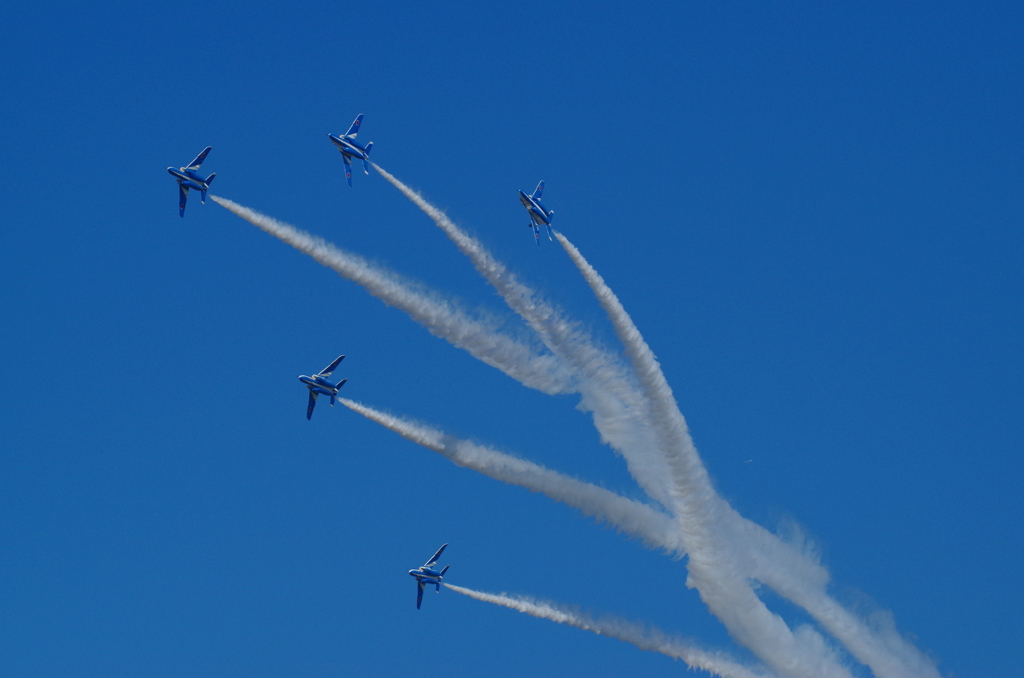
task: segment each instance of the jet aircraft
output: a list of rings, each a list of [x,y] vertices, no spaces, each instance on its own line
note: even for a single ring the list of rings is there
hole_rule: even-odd
[[[546,226],[549,240],[553,240],[551,226],[551,220],[555,211],[547,211],[541,202],[541,197],[544,187],[544,181],[540,181],[532,195],[528,195],[519,189],[520,200],[523,205],[528,211],[531,221],[528,227],[532,227],[538,247],[540,246],[539,238],[540,234],[539,227],[542,224]]]
[[[303,375],[299,376],[299,380],[306,385],[309,390],[309,396],[307,412],[307,420],[311,418],[318,396],[322,394],[330,396],[330,406],[334,406],[336,397],[341,387],[347,382],[347,377],[336,384],[326,380],[346,356],[341,355],[322,371],[312,377]]]
[[[208,146],[187,166],[179,168],[168,167],[167,171],[176,178],[179,186],[179,213],[183,218],[189,189],[195,189],[201,191],[201,202],[205,203],[205,199],[210,184],[217,173],[210,174],[205,180],[198,174],[198,170],[212,148]]]
[[[417,609],[420,609],[425,585],[432,584],[436,586],[436,592],[439,592],[440,585],[443,576],[451,565],[447,565],[442,569],[439,572],[433,569],[442,553],[448,545],[447,543],[442,545],[429,561],[419,568],[409,570],[407,573],[417,579]]]
[[[356,137],[364,115],[360,113],[353,122],[348,131],[341,137],[328,133],[330,139],[340,151],[343,157],[348,185],[352,186],[351,174],[352,170],[351,158],[358,158],[362,160],[365,174],[369,174],[368,156],[372,148],[373,142],[368,142],[364,148],[355,142]]]

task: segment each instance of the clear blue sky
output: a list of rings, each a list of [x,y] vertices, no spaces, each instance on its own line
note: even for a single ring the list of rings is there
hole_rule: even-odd
[[[536,596],[645,622],[747,658],[684,582],[686,567],[546,499],[462,470],[342,408],[320,407],[308,423],[299,375],[320,369],[341,352],[349,398],[428,422],[639,499],[643,494],[571,399],[534,393],[436,338],[345,280],[217,206],[192,197],[183,220],[167,165],[182,165],[208,144],[215,193],[297,225],[477,307],[504,314],[502,304],[432,223],[380,176],[357,173],[346,187],[340,157],[326,138],[365,113],[360,141],[374,140],[374,160],[431,200],[612,347],[615,337],[577,272],[557,244],[535,247],[515,191],[547,180],[545,202],[564,231],[612,285],[657,354],[718,489],[744,515],[771,529],[794,519],[818,542],[838,599],[885,608],[946,675],[1007,676],[1020,671],[1024,407],[1024,129],[1023,9],[1019,3],[599,3],[315,4],[296,10],[276,3],[4,5],[0,12],[0,353],[0,676],[396,676],[425,671],[452,676],[678,675],[684,665],[627,645],[442,592],[414,610],[414,584],[405,573],[447,541],[453,584]],[[797,609],[765,593],[769,606],[795,624],[806,620]]]

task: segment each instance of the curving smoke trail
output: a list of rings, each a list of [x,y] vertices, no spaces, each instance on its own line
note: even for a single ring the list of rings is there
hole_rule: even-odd
[[[673,519],[655,508],[517,457],[450,436],[439,430],[342,398],[340,403],[416,444],[440,454],[459,466],[470,469],[497,480],[544,494],[553,500],[567,505],[630,536],[638,538],[648,547],[661,549],[678,557],[684,556],[682,539]],[[760,526],[745,520],[739,526],[744,533],[736,536],[757,551],[756,562],[749,565],[754,576],[811,612],[860,659],[861,652],[853,651],[860,645],[882,645],[889,650],[876,658],[866,654],[866,664],[877,666],[876,675],[918,675],[907,671],[890,655],[899,654],[899,643],[904,642],[893,629],[870,629],[823,592],[829,578],[825,570]],[[845,625],[845,629],[831,630],[835,624]],[[913,662],[906,659],[902,662],[913,668]]]
[[[758,525],[744,519],[715,493],[657,360],[613,292],[565,236],[555,234],[592,289],[611,320],[632,367],[631,374],[616,357],[597,347],[589,336],[496,261],[479,242],[462,232],[439,210],[375,164],[376,169],[426,212],[473,262],[475,267],[539,336],[553,355],[546,355],[501,333],[495,325],[474,320],[445,300],[393,273],[294,227],[228,200],[210,196],[219,204],[356,283],[386,303],[398,307],[430,331],[526,385],[546,393],[582,393],[581,409],[590,409],[603,439],[624,455],[634,477],[647,493],[675,514],[674,520],[653,508],[526,461],[344,401],[351,408],[455,462],[500,480],[538,491],[644,540],[647,545],[690,555],[688,586],[696,587],[703,600],[739,642],[751,648],[782,676],[850,676],[821,636],[808,626],[791,631],[782,619],[768,611],[746,580],[756,578],[805,609],[859,660],[881,678],[939,678],[933,663],[898,633],[888,616],[871,626],[827,596],[828,573],[821,566]]]
[[[442,455],[458,466],[470,469],[497,480],[543,494],[555,501],[563,503],[598,521],[602,521],[622,532],[640,539],[649,547],[660,548],[679,557],[683,556],[683,545],[670,517],[646,504],[622,496],[603,488],[565,475],[532,462],[454,437],[436,429],[382,412],[342,397],[339,402],[354,411],[417,444]]]
[[[780,616],[771,612],[751,588],[732,543],[719,538],[726,530],[725,522],[739,517],[715,492],[688,434],[687,427],[654,356],[613,293],[568,241],[557,235],[582,272],[611,319],[640,383],[635,387],[617,360],[598,348],[592,339],[495,259],[479,241],[465,233],[440,210],[376,164],[374,168],[434,221],[506,302],[538,334],[548,349],[576,371],[585,405],[594,411],[594,422],[604,439],[625,456],[630,472],[647,494],[674,512],[689,556],[687,586],[696,587],[703,601],[736,638],[781,673],[801,678],[831,677],[844,678],[851,676],[819,633],[807,626],[794,633]]]
[[[680,638],[670,636],[655,628],[612,617],[595,618],[553,603],[533,600],[525,597],[491,594],[449,584],[444,584],[448,589],[475,599],[506,607],[535,617],[562,623],[600,635],[614,638],[630,643],[643,650],[658,652],[673,658],[682,660],[692,669],[703,670],[723,678],[769,678],[771,674],[740,664],[723,653],[703,650]]]
[[[644,419],[645,404],[620,359],[597,347],[592,337],[529,286],[522,282],[487,250],[480,241],[464,232],[441,210],[432,205],[417,192],[377,165],[372,163],[377,171],[428,216],[472,263],[478,272],[498,293],[512,310],[519,315],[540,338],[547,348],[573,370],[579,381],[580,409],[593,412],[593,421],[602,438],[624,457],[631,475],[651,498],[668,507],[671,500],[669,488],[665,481],[669,471],[662,459],[646,452],[656,444]]]
[[[765,648],[764,623],[779,625],[755,608],[739,605],[738,596],[747,598],[744,577],[755,577],[803,608],[860,661],[871,668],[878,678],[940,678],[934,664],[896,631],[891,623],[873,629],[826,594],[827,572],[757,525],[743,518],[716,494],[691,440],[686,424],[658,362],[615,294],[577,248],[561,233],[554,234],[581,273],[608,316],[638,376],[664,449],[670,450],[670,464],[681,503],[678,515],[690,557],[688,586],[695,586],[705,601],[739,639],[779,671],[784,671],[785,653],[765,656],[757,647]],[[824,642],[808,629],[801,629],[803,652],[819,656]],[[735,567],[748,557],[748,568]],[[774,635],[782,639],[787,635],[776,628]],[[737,628],[724,619],[723,614],[732,617]],[[746,609],[746,619],[735,612]]]
[[[534,349],[499,332],[496,327],[471,318],[451,303],[427,291],[396,273],[375,265],[360,256],[345,251],[318,237],[227,199],[210,195],[211,200],[357,284],[382,301],[403,311],[433,334],[466,351],[481,361],[498,369],[524,384],[548,394],[574,392],[572,380],[555,356],[538,354]]]

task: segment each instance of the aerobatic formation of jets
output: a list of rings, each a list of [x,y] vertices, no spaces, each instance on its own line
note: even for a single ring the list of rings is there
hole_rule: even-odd
[[[167,171],[175,178],[179,186],[179,213],[183,218],[189,189],[201,190],[201,201],[205,204],[206,194],[216,174],[212,173],[204,179],[197,172],[213,147],[208,146],[187,166],[179,168],[168,167]],[[364,146],[359,145],[355,140],[358,134],[364,115],[359,113],[345,134],[340,136],[328,133],[329,140],[335,145],[342,155],[348,185],[352,187],[352,159],[356,158],[362,161],[365,173],[369,176],[369,156],[374,142],[369,142]],[[520,201],[529,214],[530,220],[528,227],[533,229],[538,248],[540,244],[540,225],[545,226],[549,240],[553,240],[551,221],[554,214],[554,210],[547,210],[541,202],[545,181],[540,181],[533,193],[529,195],[519,189]]]
[[[201,151],[191,163],[181,168],[168,167],[167,171],[176,178],[179,188],[179,214],[183,218],[189,190],[194,189],[201,192],[201,202],[205,204],[206,196],[216,172],[204,178],[197,173],[213,147],[208,146]],[[361,146],[355,141],[364,116],[359,114],[344,135],[327,134],[331,141],[339,150],[343,159],[347,183],[352,187],[352,158],[362,160],[365,174],[369,174],[369,156],[374,142]],[[328,379],[346,356],[341,355],[318,373],[312,376],[300,375],[299,380],[310,390],[306,414],[309,421],[320,394],[330,397],[330,405],[334,406],[339,391],[348,380],[344,379],[336,383]],[[551,220],[554,212],[545,208],[540,201],[545,184],[542,180],[531,195],[519,190],[520,201],[527,210],[538,247],[540,245],[540,225],[547,227],[548,240],[552,240]],[[438,593],[443,577],[450,566],[446,566],[439,571],[434,569],[438,560],[448,544],[443,544],[424,566],[407,571],[417,582],[417,597],[416,608],[420,609],[425,586],[433,584]]]

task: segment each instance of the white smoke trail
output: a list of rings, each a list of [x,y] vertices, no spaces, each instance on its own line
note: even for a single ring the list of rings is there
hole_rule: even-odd
[[[679,556],[683,555],[683,545],[671,518],[646,504],[627,498],[605,489],[562,474],[535,463],[451,436],[430,427],[384,413],[348,399],[342,398],[338,401],[354,411],[421,446],[443,455],[458,466],[465,467],[497,480],[543,494],[557,502],[562,502],[584,514],[641,540],[649,547],[664,549]]]
[[[648,547],[659,548],[679,556],[683,555],[683,544],[672,518],[654,508],[525,460],[456,438],[436,429],[382,412],[342,397],[343,405],[411,441],[444,456],[459,466],[470,469],[497,480],[544,494],[556,502],[561,502],[622,532],[642,540]],[[808,604],[807,608],[823,610],[841,622],[845,619],[852,631],[861,622],[824,594],[827,572],[756,524],[744,520],[742,526],[747,531],[744,538],[755,544],[759,553],[772,553],[771,558],[757,566],[751,566],[754,576],[775,588],[781,576],[772,570],[783,572],[798,592],[790,598],[801,605],[801,600],[818,596],[823,599]],[[884,665],[889,658],[882,656],[877,663]],[[788,597],[786,589],[779,586],[781,595]],[[888,675],[905,675],[897,672]]]
[[[703,650],[680,638],[667,635],[660,630],[632,622],[612,617],[595,618],[553,603],[533,600],[526,597],[489,594],[449,584],[444,584],[448,589],[478,600],[502,606],[539,618],[565,624],[600,635],[615,638],[634,645],[643,650],[657,652],[676,659],[681,659],[692,669],[704,670],[724,678],[767,678],[771,674],[740,664],[723,653]]]
[[[377,171],[427,214],[516,312],[536,331],[549,350],[579,372],[582,393],[591,397],[586,404],[594,408],[594,421],[605,439],[624,454],[632,474],[648,494],[676,512],[691,557],[689,586],[695,586],[708,606],[739,640],[776,668],[796,676],[848,676],[818,633],[807,627],[794,635],[781,617],[770,612],[750,588],[730,551],[714,536],[722,527],[711,524],[733,512],[715,493],[656,360],[617,299],[577,251],[575,260],[608,314],[640,380],[641,398],[622,373],[618,363],[596,348],[593,341],[519,280],[475,239],[461,230],[441,211],[376,164]],[[573,247],[560,237],[560,241],[572,257]],[[700,542],[700,548],[688,546],[691,538]],[[651,455],[652,449],[661,449],[662,455]],[[652,440],[650,433],[660,434]]]
[[[370,263],[362,257],[342,250],[318,237],[227,199],[211,195],[211,199],[235,214],[359,285],[385,303],[400,309],[435,335],[464,350],[483,362],[499,369],[523,384],[549,394],[574,392],[573,381],[555,356],[537,354],[532,348],[500,333],[497,328],[472,319],[449,302],[425,291],[396,273]]]
[[[597,348],[592,338],[575,323],[568,320],[560,309],[555,308],[493,256],[480,241],[464,232],[446,214],[378,165],[371,163],[380,174],[434,221],[511,308],[533,329],[552,353],[574,369],[579,381],[582,398],[579,408],[593,412],[593,421],[602,438],[624,457],[630,474],[651,498],[667,506],[671,499],[666,481],[668,471],[662,459],[647,452],[656,445],[644,416],[645,404],[620,360],[608,352]]]
[[[872,628],[826,595],[827,573],[757,525],[744,520],[714,493],[659,365],[619,301],[596,272],[560,233],[558,239],[582,272],[608,314],[641,381],[645,398],[638,398],[635,387],[622,374],[621,365],[594,347],[592,341],[496,262],[478,242],[462,233],[446,216],[378,167],[379,171],[422,208],[443,228],[505,299],[538,333],[556,356],[545,356],[454,309],[448,302],[424,292],[401,277],[300,230],[232,202],[214,197],[219,204],[366,288],[373,295],[406,312],[432,332],[531,387],[547,393],[580,391],[604,439],[626,455],[632,471],[649,495],[678,512],[684,539],[699,537],[704,546],[691,555],[689,585],[696,586],[709,607],[744,645],[775,646],[780,650],[765,660],[788,675],[837,675],[834,657],[818,634],[805,627],[792,634],[781,619],[771,614],[742,581],[743,576],[755,577],[804,608],[880,678],[939,675],[931,661],[901,637],[889,620]],[[663,526],[652,531],[644,522],[655,516],[664,524],[665,515],[635,501],[643,519],[617,508],[624,518],[606,510],[588,511],[584,500],[583,513],[604,519],[650,544],[681,551],[680,537],[657,538],[667,534]],[[656,447],[669,453],[676,496],[668,498],[650,479],[652,474],[636,471],[638,456],[628,451]],[[491,476],[515,484],[533,472],[486,454],[500,454],[461,440],[449,445],[461,451],[462,465],[473,467],[474,452],[484,451],[483,460],[491,462]],[[756,545],[742,554],[734,548],[721,550],[726,525],[731,533]],[[644,431],[647,418],[656,421],[657,441]],[[581,383],[559,365],[555,357],[567,359]],[[575,499],[555,499],[576,506]],[[658,464],[639,464],[651,471]],[[693,489],[710,491],[703,498]],[[517,463],[536,466],[504,454]],[[809,659],[814,673],[806,674]],[[622,502],[632,501],[607,493]],[[797,659],[786,663],[787,654]]]
[[[880,678],[938,678],[938,671],[930,660],[889,626],[876,632],[824,593],[828,574],[786,546],[778,538],[740,516],[716,494],[692,442],[686,424],[658,362],[621,303],[602,278],[565,236],[558,232],[555,236],[577,266],[608,316],[635,370],[664,446],[676,453],[669,457],[681,503],[680,522],[690,557],[688,585],[695,586],[711,609],[739,639],[780,672],[787,673],[786,653],[773,652],[772,647],[778,639],[789,637],[779,627],[782,619],[770,620],[762,609],[741,604],[750,588],[740,585],[745,573],[735,566],[744,554],[753,561],[748,576],[755,577],[800,606]],[[806,658],[832,664],[831,656],[822,639],[808,629],[799,630]],[[731,555],[724,563],[720,547],[726,546]],[[732,537],[733,543],[726,542],[722,537]]]

